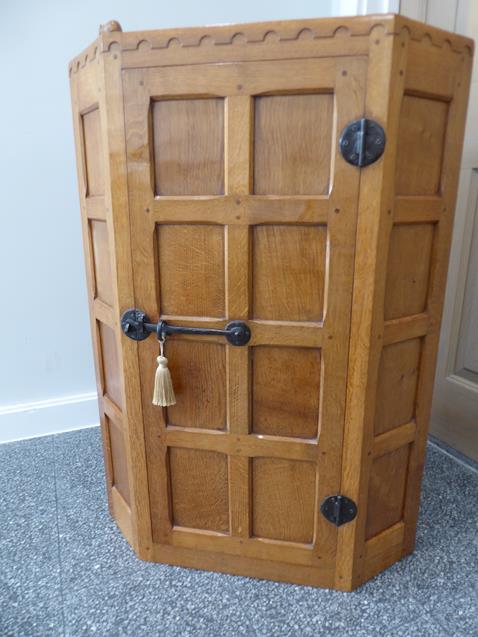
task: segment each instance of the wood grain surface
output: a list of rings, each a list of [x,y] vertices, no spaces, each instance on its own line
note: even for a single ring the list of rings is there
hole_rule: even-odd
[[[123,33],[114,20],[69,68],[89,302],[110,510],[141,559],[350,590],[413,550],[472,58],[472,41],[396,16],[361,17]],[[166,410],[150,404],[159,345],[153,337],[138,343],[123,336],[118,317],[129,307],[141,308],[155,321],[162,318],[175,325],[222,328],[230,320],[248,321],[252,336],[246,347],[233,347],[217,336],[173,336],[165,343],[178,403]],[[365,115],[384,126],[387,140],[383,158],[361,170],[343,161],[337,142],[346,124]],[[324,498],[338,492],[353,498],[359,507],[357,519],[337,529],[319,511]]]

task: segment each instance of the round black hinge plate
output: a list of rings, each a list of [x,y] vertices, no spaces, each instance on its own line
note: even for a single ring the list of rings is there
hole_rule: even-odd
[[[140,310],[132,308],[125,311],[122,315],[120,321],[122,331],[130,338],[133,340],[139,341],[147,339],[150,332],[146,331],[145,326],[146,323],[150,323],[150,319],[145,313]]]
[[[320,507],[321,512],[327,520],[338,527],[353,520],[357,514],[357,507],[354,501],[342,495],[335,495],[325,498]]]
[[[382,155],[385,149],[386,138],[384,129],[376,122],[369,119],[363,118],[349,123],[344,129],[340,138],[339,143],[340,150],[343,157],[347,162],[355,166],[362,167],[370,165],[379,159]]]
[[[246,345],[249,341],[251,337],[251,332],[249,326],[245,322],[239,321],[232,321],[226,325],[225,334],[227,341],[231,344],[235,346],[241,346]]]

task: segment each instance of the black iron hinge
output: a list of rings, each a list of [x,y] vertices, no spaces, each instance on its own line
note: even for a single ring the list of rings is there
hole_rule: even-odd
[[[384,130],[376,121],[365,118],[361,118],[348,124],[343,131],[339,141],[339,145],[342,156],[350,164],[360,167],[368,166],[378,160],[384,152],[385,148],[386,139]]]
[[[353,520],[357,514],[357,507],[354,501],[342,495],[333,495],[326,498],[322,503],[320,508],[321,512],[327,520],[338,527]]]

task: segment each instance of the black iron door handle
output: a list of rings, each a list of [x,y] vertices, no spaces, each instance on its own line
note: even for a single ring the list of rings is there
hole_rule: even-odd
[[[246,323],[242,321],[233,321],[228,323],[224,329],[220,329],[196,327],[186,327],[171,325],[164,321],[160,321],[157,323],[151,323],[149,317],[141,310],[133,308],[125,311],[121,317],[121,327],[126,336],[134,340],[139,341],[146,339],[151,333],[155,333],[160,341],[165,339],[167,335],[180,334],[205,335],[218,336],[224,336],[231,345],[238,346],[242,346],[247,344],[251,337],[250,329]]]

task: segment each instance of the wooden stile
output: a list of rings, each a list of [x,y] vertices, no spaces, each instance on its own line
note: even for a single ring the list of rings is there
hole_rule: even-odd
[[[413,550],[473,50],[471,40],[394,15],[372,16],[122,33],[116,21],[103,26],[97,40],[69,66],[90,311],[110,511],[141,559],[350,591]],[[219,335],[174,334],[164,344],[178,402],[167,409],[151,404],[159,344],[154,336],[136,342],[122,332],[120,317],[129,308],[140,308],[154,323],[160,320],[176,326],[221,329],[230,321],[246,321],[251,331],[251,341],[238,348]],[[349,123],[364,118],[378,123],[386,133],[385,152],[376,162],[358,168],[345,160],[339,138]],[[346,496],[357,505],[357,517],[337,527],[321,511],[322,502],[334,495]]]

